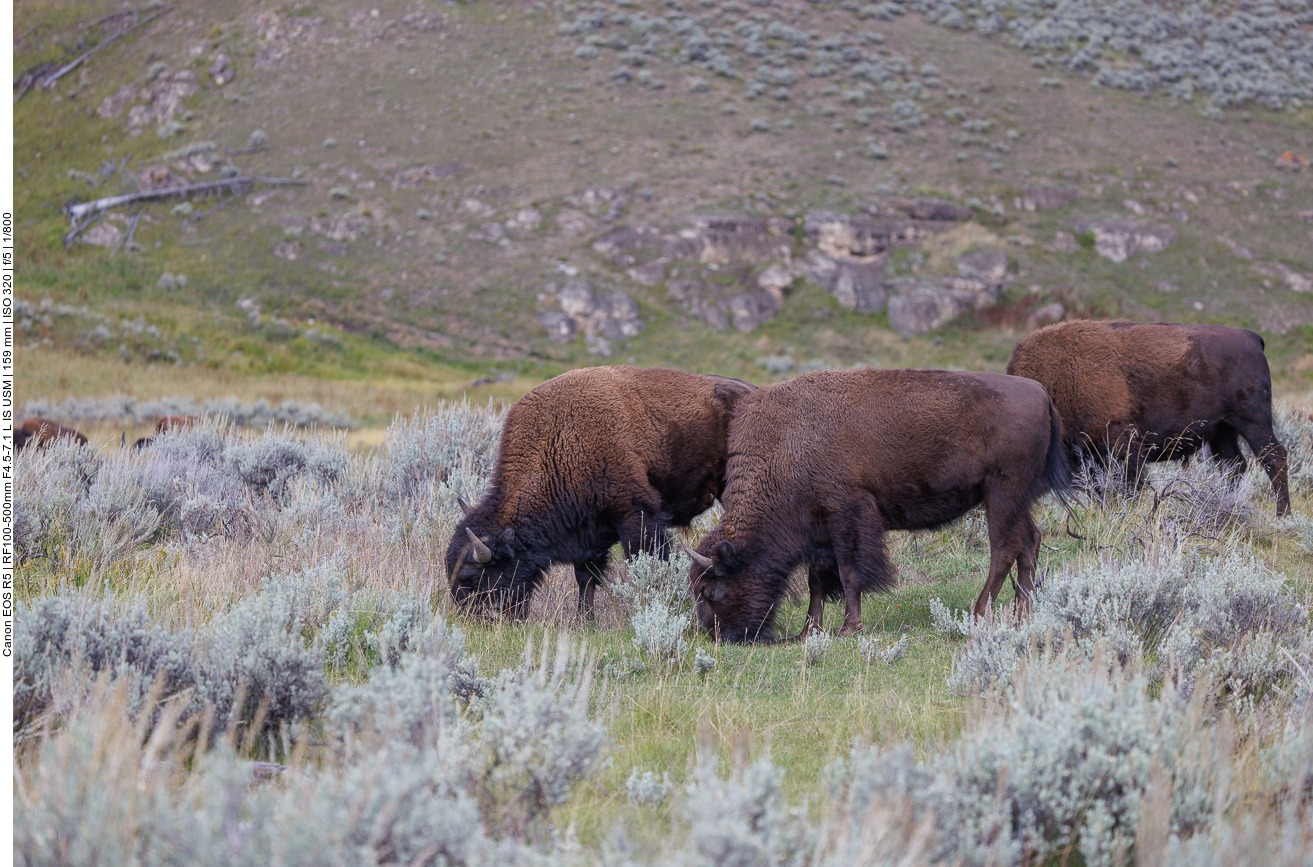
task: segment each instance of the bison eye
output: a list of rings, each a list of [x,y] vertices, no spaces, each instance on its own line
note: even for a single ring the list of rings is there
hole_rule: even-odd
[[[715,581],[703,590],[703,598],[712,603],[718,603],[724,600],[727,594],[727,589],[725,583],[721,581]]]

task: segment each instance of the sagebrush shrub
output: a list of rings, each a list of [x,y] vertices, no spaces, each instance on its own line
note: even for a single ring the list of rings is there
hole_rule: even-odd
[[[676,664],[683,660],[688,648],[684,635],[691,623],[691,615],[672,612],[660,598],[653,598],[631,620],[635,635],[633,642],[644,654],[661,664]]]

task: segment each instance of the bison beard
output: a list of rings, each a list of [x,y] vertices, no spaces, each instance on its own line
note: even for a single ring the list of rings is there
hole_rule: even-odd
[[[1070,467],[1062,447],[1060,418],[1043,388],[1028,380],[992,373],[957,373],[935,370],[859,370],[809,373],[782,384],[763,388],[741,400],[731,427],[724,514],[719,525],[698,544],[689,578],[701,623],[714,635],[729,641],[770,640],[779,601],[797,564],[807,564],[810,601],[804,633],[822,627],[823,601],[844,599],[845,617],[840,636],[861,631],[861,595],[868,591],[890,589],[895,581],[883,541],[886,531],[941,527],[983,501],[989,528],[991,559],[987,581],[973,611],[984,616],[1016,563],[1017,607],[1026,607],[1032,592],[1041,534],[1029,514],[1034,501],[1050,490],[1064,499],[1071,487]]]
[[[1261,336],[1251,331],[1225,327],[1078,320],[1043,328],[1016,345],[1006,371],[1035,380],[1046,386],[1062,418],[1067,449],[1074,462],[1085,456],[1125,461],[1128,487],[1140,486],[1146,461],[1187,460],[1207,443],[1214,457],[1236,478],[1247,466],[1238,441],[1242,436],[1270,476],[1281,516],[1290,512],[1286,451],[1273,432],[1270,373]]]
[[[755,387],[736,379],[620,366],[571,371],[537,387],[514,404],[507,415],[489,491],[477,507],[467,508],[445,553],[452,597],[461,608],[495,609],[521,618],[551,563],[573,563],[581,613],[591,615],[595,590],[606,570],[610,548],[619,541],[628,557],[642,550],[664,557],[669,526],[685,526],[711,505],[724,488],[728,425],[737,400]]]

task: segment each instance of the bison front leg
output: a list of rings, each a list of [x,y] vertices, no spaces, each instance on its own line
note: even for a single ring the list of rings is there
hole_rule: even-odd
[[[845,604],[845,618],[837,636],[847,637],[864,631],[861,608],[863,593],[872,590],[885,590],[893,585],[893,577],[884,544],[884,526],[874,499],[867,497],[839,511],[830,521],[830,532]]]
[[[1270,422],[1246,420],[1238,421],[1236,427],[1262,464],[1272,483],[1277,500],[1277,511],[1280,516],[1287,516],[1291,510],[1289,493],[1288,470],[1288,456],[1285,448],[1276,438]]]
[[[807,615],[802,630],[793,640],[804,639],[814,632],[822,631],[823,609],[826,594],[826,579],[837,583],[841,580],[838,574],[830,571],[823,573],[821,569],[815,565],[808,565],[808,583],[810,599]]]
[[[603,579],[608,563],[607,558],[604,554],[603,557],[580,564],[575,564],[574,569],[579,592],[578,610],[580,619],[586,622],[593,619],[596,588],[603,583]]]

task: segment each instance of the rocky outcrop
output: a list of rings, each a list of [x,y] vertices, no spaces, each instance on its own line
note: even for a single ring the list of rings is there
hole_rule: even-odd
[[[906,281],[898,286],[898,294],[888,299],[888,313],[890,326],[905,336],[925,334],[969,311],[981,310],[997,302],[1001,289],[1001,284],[987,282],[973,277],[947,277],[936,283],[925,281]]]
[[[553,340],[568,341],[581,332],[585,337],[603,339],[595,346],[606,347],[607,351],[599,354],[609,355],[609,341],[634,337],[644,328],[637,303],[621,289],[604,292],[594,291],[590,284],[583,280],[570,280],[555,296],[561,311],[547,311],[540,316],[540,320]]]
[[[705,264],[723,265],[738,262],[751,263],[774,260],[790,261],[792,246],[792,222],[783,218],[762,219],[732,216],[728,217],[695,217],[692,225],[680,231],[667,241],[662,252],[663,257],[672,260],[696,261]]]
[[[770,321],[777,315],[782,301],[782,292],[760,287],[753,290],[744,291],[742,287],[730,286],[694,280],[676,280],[667,285],[667,296],[677,302],[688,312],[718,331],[732,327],[743,332],[749,332]]]
[[[884,279],[887,256],[861,257],[832,256],[813,250],[809,255],[798,263],[797,270],[805,279],[831,293],[845,309],[861,312],[878,313],[884,310],[889,291]]]
[[[1123,220],[1082,219],[1067,223],[1078,235],[1093,234],[1096,253],[1117,263],[1123,262],[1129,257],[1138,253],[1154,253],[1162,251],[1177,238],[1175,231],[1165,225]]]

